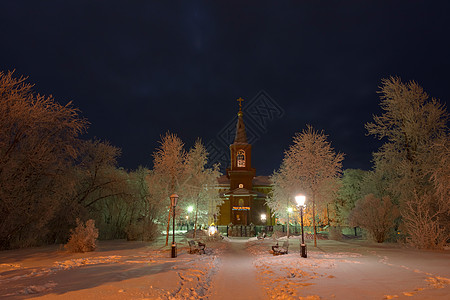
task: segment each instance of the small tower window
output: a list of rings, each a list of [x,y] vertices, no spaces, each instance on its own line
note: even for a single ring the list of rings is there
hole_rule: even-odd
[[[237,167],[245,167],[245,151],[241,149],[239,151],[238,149],[237,156]]]

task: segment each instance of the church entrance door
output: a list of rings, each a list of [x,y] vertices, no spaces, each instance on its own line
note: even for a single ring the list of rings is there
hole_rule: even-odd
[[[235,225],[247,225],[247,219],[248,211],[243,211],[235,210],[237,211],[233,211],[233,218],[232,223]]]

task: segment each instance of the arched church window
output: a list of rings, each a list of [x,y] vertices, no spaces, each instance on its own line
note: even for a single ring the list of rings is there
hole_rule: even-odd
[[[244,200],[243,199],[239,199],[238,203],[240,207],[243,207],[244,205]]]
[[[237,167],[245,167],[245,151],[241,149],[239,151],[238,149],[237,156]]]

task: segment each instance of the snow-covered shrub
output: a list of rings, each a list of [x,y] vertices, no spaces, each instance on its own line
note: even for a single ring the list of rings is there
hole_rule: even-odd
[[[394,221],[399,215],[398,209],[391,201],[389,195],[381,198],[376,198],[372,193],[357,202],[349,217],[349,221],[352,226],[359,226],[367,230],[376,242],[381,243],[386,239],[386,237],[390,230],[394,225]]]
[[[73,252],[85,252],[94,251],[96,248],[96,241],[99,233],[97,228],[95,228],[95,221],[91,219],[85,222],[85,224],[77,218],[77,227],[73,230],[71,230],[71,235],[68,242],[65,246],[66,250]]]
[[[217,231],[217,232],[213,234],[206,237],[205,240],[208,241],[221,241],[223,238],[221,234]]]
[[[329,227],[329,233],[328,238],[331,240],[335,240],[339,241],[342,240],[342,231],[340,226],[336,226],[338,227]]]
[[[277,239],[287,235],[287,233],[277,230],[274,230],[273,235],[272,233],[272,238],[275,239]]]
[[[437,212],[433,214],[431,207],[435,199],[436,198],[428,194],[421,197],[416,196],[411,200],[406,203],[406,207],[402,212],[403,223],[402,227],[410,237],[406,239],[407,243],[417,248],[434,249],[443,249],[447,241],[450,237],[444,226],[439,221]]]

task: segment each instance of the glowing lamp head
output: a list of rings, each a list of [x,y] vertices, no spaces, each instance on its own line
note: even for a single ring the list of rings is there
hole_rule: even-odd
[[[178,206],[177,205],[177,201],[179,197],[177,194],[172,194],[170,197],[171,201],[171,205],[174,207]]]
[[[193,210],[193,206],[189,206],[187,209],[187,210],[190,214]]]
[[[293,211],[292,207],[290,207],[286,210],[290,213]]]
[[[305,204],[306,197],[303,195],[297,195],[295,198],[296,201],[298,206],[304,206]]]
[[[266,214],[261,214],[261,221],[266,221],[266,218],[267,220]]]

